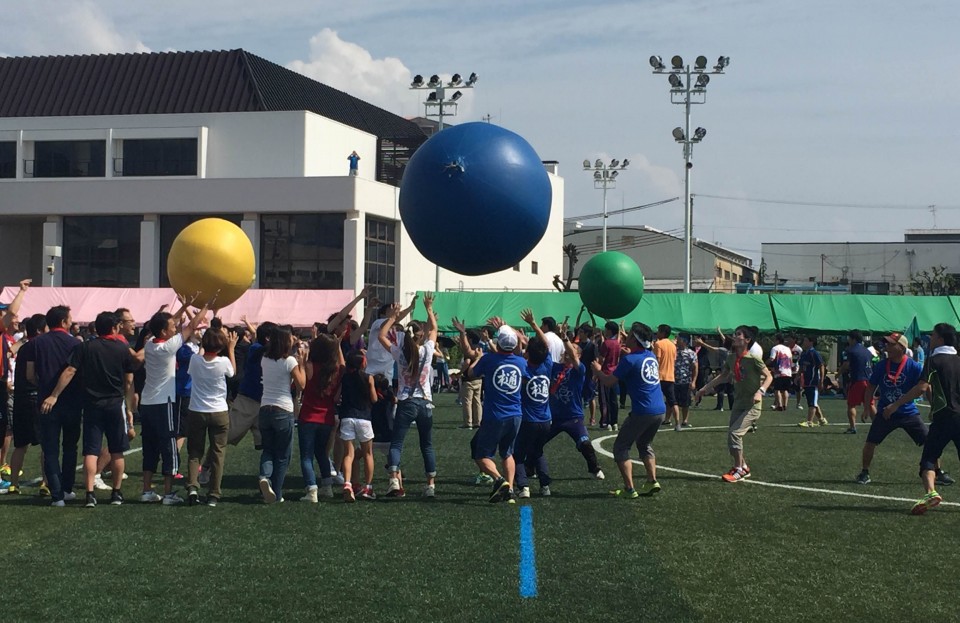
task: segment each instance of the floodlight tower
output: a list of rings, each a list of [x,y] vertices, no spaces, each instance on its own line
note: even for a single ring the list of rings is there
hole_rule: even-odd
[[[710,72],[707,68],[708,62],[706,56],[697,56],[693,67],[684,64],[682,57],[676,55],[671,58],[671,68],[667,69],[660,56],[651,56],[649,62],[655,74],[667,73],[670,87],[671,103],[685,106],[685,124],[683,128],[677,127],[672,131],[675,141],[682,144],[685,164],[684,197],[684,228],[685,232],[684,247],[684,292],[689,293],[691,289],[692,217],[691,188],[692,152],[693,145],[700,142],[706,135],[706,130],[699,126],[691,136],[691,105],[696,104],[704,104],[706,99],[706,88],[710,81],[710,75],[723,74],[725,69],[730,63],[730,57],[721,56]]]
[[[607,252],[607,222],[608,218],[607,207],[607,190],[615,188],[617,178],[627,167],[630,161],[626,158],[621,162],[616,159],[612,159],[609,164],[605,163],[599,157],[593,164],[586,158],[583,162],[583,170],[591,172],[594,180],[594,188],[603,190],[603,227],[602,248],[603,252]]]

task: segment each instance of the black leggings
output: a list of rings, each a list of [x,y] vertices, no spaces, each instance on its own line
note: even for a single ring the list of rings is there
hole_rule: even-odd
[[[728,409],[732,410],[734,399],[734,388],[732,383],[724,383],[716,386],[717,405],[716,405],[715,409],[721,409],[723,405],[723,396],[726,395],[728,400]]]

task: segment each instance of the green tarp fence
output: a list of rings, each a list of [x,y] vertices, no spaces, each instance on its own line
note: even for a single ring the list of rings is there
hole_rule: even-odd
[[[752,325],[767,333],[779,330],[839,334],[854,329],[870,332],[903,331],[916,315],[921,332],[929,332],[936,323],[943,322],[960,325],[960,297],[926,297],[859,295],[699,294],[647,293],[635,310],[624,319],[628,323],[641,320],[649,325],[668,324],[675,330],[697,333],[714,333],[718,327],[727,332],[739,325]],[[483,326],[491,316],[499,316],[513,326],[521,326],[520,311],[530,307],[538,319],[549,315],[561,321],[568,316],[571,326],[581,311],[581,302],[577,292],[444,292],[436,294],[435,306],[441,330],[452,330],[451,317],[458,317],[469,327]],[[589,317],[585,312],[580,321],[589,323]],[[415,317],[423,317],[421,308]],[[598,326],[604,320],[597,317]]]

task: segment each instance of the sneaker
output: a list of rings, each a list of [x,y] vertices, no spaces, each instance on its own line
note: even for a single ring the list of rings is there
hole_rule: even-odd
[[[64,507],[66,503],[62,500],[57,500],[59,501],[53,501],[51,504],[52,507]]]
[[[734,483],[743,481],[745,478],[745,471],[739,468],[735,467],[728,472],[722,475],[722,478],[725,482]]]
[[[435,485],[426,485],[424,489],[423,496],[426,498],[435,498]]]
[[[162,505],[177,505],[181,504],[185,501],[175,493],[177,492],[173,492],[164,495],[162,499]]]
[[[681,432],[682,430],[682,425],[678,423],[674,426],[675,433],[676,432]]]
[[[206,468],[206,470],[201,467],[198,473],[198,482],[200,485],[205,486],[209,484],[210,476],[210,470]]]
[[[21,492],[20,488],[16,485],[11,484],[8,488],[7,493],[10,495],[19,495]]]
[[[530,491],[529,487],[524,487],[522,488],[521,488],[518,494],[518,498],[525,499],[531,498],[530,497]]]
[[[272,488],[270,480],[264,477],[260,477],[258,485],[264,501],[265,503],[270,504],[274,503],[277,499],[277,495]]]
[[[615,432],[619,430],[619,428],[617,424],[613,424],[612,426],[611,424],[611,431]]]
[[[38,491],[38,496],[43,497],[48,497],[52,494],[49,488],[46,484],[40,484]]]
[[[360,495],[362,499],[371,501],[376,499],[376,495],[373,489],[372,485],[365,485],[362,489]]]
[[[829,421],[825,418],[820,418],[818,424],[820,426],[829,426]]]
[[[551,491],[549,485],[545,485],[540,488],[540,495],[543,497],[550,497],[551,495]]]
[[[206,502],[207,506],[210,507],[215,507],[219,504],[219,500],[217,497],[213,496],[208,496]]]
[[[596,422],[595,418],[591,418],[589,422],[589,426],[593,428],[596,424]]]
[[[178,472],[179,473],[174,474],[173,478],[176,480],[180,480],[184,479],[184,475]]]
[[[318,487],[315,485],[306,488],[306,494],[299,500],[302,502],[314,503],[318,503]],[[332,490],[331,495],[332,497]]]
[[[86,499],[85,508],[91,508],[96,507],[97,503],[97,500],[93,492],[86,492]]]
[[[509,504],[517,504],[517,498],[515,492],[511,487],[508,491],[504,498],[505,501]]]
[[[319,490],[319,496],[326,498],[333,498],[334,496],[332,485],[322,485]]]
[[[488,500],[491,503],[497,503],[506,500],[511,493],[510,485],[503,477],[499,477],[493,484],[492,492]]]
[[[77,496],[75,492],[71,491],[69,492],[65,492],[63,496],[63,500],[66,501],[72,501],[76,500]]]
[[[661,487],[658,481],[652,482],[644,482],[641,486],[639,491],[639,495],[644,496],[651,496],[661,492]]]
[[[811,428],[816,426],[818,425],[810,421],[805,421],[798,422],[798,426],[804,428]]]
[[[606,431],[611,429],[610,428],[609,425],[603,424],[598,428],[602,431]]]
[[[112,491],[110,500],[110,504],[118,506],[123,504],[123,496],[120,490],[117,489]]]
[[[611,495],[618,497],[624,497],[630,499],[635,499],[639,497],[639,494],[635,488],[631,488],[629,489],[621,489],[610,491]]]
[[[103,479],[103,478],[100,474],[96,474],[94,481],[94,490],[112,491],[112,486],[107,484]]]
[[[804,408],[801,404],[797,404],[796,408],[799,410],[802,410]]]
[[[867,470],[863,470],[857,475],[856,482],[861,485],[866,485],[870,483],[871,479],[869,474]]]
[[[341,486],[345,484],[344,476],[340,473],[334,473],[332,476],[333,479],[333,483],[337,485],[341,485]]]
[[[386,494],[387,497],[400,497],[401,488],[400,486],[399,479],[395,478],[390,478],[388,484],[388,488]]]
[[[154,491],[150,490],[142,493],[140,497],[140,502],[149,503],[162,502],[162,497]]]
[[[844,431],[844,434],[857,434],[857,430],[854,426],[854,428],[849,428]]]
[[[476,476],[474,484],[476,486],[484,485],[493,483],[493,478],[487,474],[481,473]]]
[[[681,426],[683,427],[681,428],[692,428],[692,425],[688,422],[683,422]]]
[[[199,495],[197,491],[191,490],[188,494],[187,502],[188,506],[200,505],[200,499]]]
[[[915,503],[911,510],[911,514],[916,515],[923,515],[929,510],[938,506],[942,501],[942,497],[935,490],[928,493]]]
[[[741,471],[743,478],[750,478],[751,474],[751,470],[750,469],[747,465],[743,465],[741,469]]]
[[[347,503],[352,503],[356,501],[352,486],[348,485],[344,485],[342,492],[343,501]]]
[[[605,476],[602,470],[599,470],[594,474],[593,475],[596,480],[601,480],[601,481],[605,479]]]
[[[947,486],[951,485],[955,483],[955,479],[954,479],[946,473],[942,471],[937,471],[935,481],[936,484],[942,486]]]

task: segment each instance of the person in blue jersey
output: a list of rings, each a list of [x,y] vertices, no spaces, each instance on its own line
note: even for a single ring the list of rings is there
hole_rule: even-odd
[[[630,352],[622,358],[612,374],[604,374],[597,363],[594,364],[594,373],[601,385],[609,386],[625,380],[631,401],[631,411],[620,429],[614,444],[614,456],[624,482],[624,489],[617,491],[613,494],[634,498],[656,494],[662,489],[657,479],[655,455],[651,444],[665,417],[666,406],[660,386],[658,361],[655,355],[649,350],[653,336],[652,328],[642,323],[634,323],[627,336],[626,345]],[[629,456],[630,450],[635,444],[646,472],[646,480],[638,492],[634,485],[632,464]]]
[[[866,391],[867,395],[872,395],[879,387],[879,400],[877,408],[877,416],[873,422],[862,451],[862,469],[856,479],[857,483],[865,485],[871,482],[869,471],[877,446],[892,432],[899,428],[904,430],[918,446],[923,446],[929,430],[921,417],[917,406],[912,399],[903,399],[922,379],[922,365],[907,356],[908,340],[900,333],[892,333],[884,338],[887,357],[874,365]]]
[[[519,431],[522,414],[521,396],[524,383],[529,377],[526,361],[516,353],[519,345],[519,337],[516,331],[496,318],[490,320],[497,330],[496,342],[497,350],[481,355],[470,348],[466,335],[466,330],[462,322],[454,318],[453,323],[459,332],[462,352],[476,361],[466,374],[466,378],[483,378],[483,415],[480,426],[471,441],[472,456],[481,471],[494,479],[490,502],[515,501],[513,485],[515,474],[514,444]],[[503,473],[498,471],[494,458],[499,453],[502,461]]]
[[[530,491],[527,483],[529,475],[536,473],[540,486],[541,496],[549,496],[551,480],[543,450],[550,434],[551,426],[551,415],[549,403],[550,376],[553,368],[553,362],[546,337],[539,325],[536,324],[532,310],[526,309],[521,314],[521,318],[536,333],[536,338],[529,342],[526,349],[527,371],[529,378],[524,387],[522,395],[522,419],[515,446],[516,478],[516,489],[520,498],[530,498]]]
[[[829,425],[819,406],[819,395],[824,392],[825,370],[825,365],[822,357],[816,349],[816,338],[806,334],[802,339],[803,351],[799,360],[800,376],[800,386],[808,406],[808,414],[806,420],[799,422],[800,427],[808,428]]]
[[[839,371],[840,376],[848,378],[848,383],[845,388],[847,407],[848,428],[845,434],[856,434],[857,407],[863,405],[863,410],[861,417],[862,422],[874,419],[876,412],[873,394],[867,394],[867,389],[872,370],[872,354],[863,344],[863,337],[861,331],[853,330],[848,335],[848,347],[845,351],[845,360]]]
[[[598,480],[604,480],[604,474],[600,468],[596,454],[585,426],[582,399],[583,386],[586,379],[586,369],[579,357],[579,347],[568,339],[566,326],[560,332],[564,350],[562,361],[554,363],[551,372],[550,396],[551,428],[547,443],[562,433],[569,435],[575,443],[577,449],[583,456],[587,464],[588,471]]]

